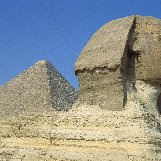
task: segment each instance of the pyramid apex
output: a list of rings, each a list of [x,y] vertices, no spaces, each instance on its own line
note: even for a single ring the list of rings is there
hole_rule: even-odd
[[[45,60],[40,60],[35,63],[36,64],[41,64],[42,65],[47,64],[51,64],[49,61]]]

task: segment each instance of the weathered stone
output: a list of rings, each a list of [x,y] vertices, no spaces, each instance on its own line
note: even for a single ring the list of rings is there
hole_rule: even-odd
[[[34,65],[24,72],[13,79],[5,85],[1,87],[0,88],[0,115],[9,116],[17,114],[24,114],[29,112],[42,111],[40,112],[51,111],[52,109],[59,110],[65,110],[70,109],[76,98],[77,97],[73,87],[67,82],[49,62],[45,61],[40,61]]]
[[[161,34],[161,20],[150,17],[145,17],[137,16],[136,18],[134,36],[135,34],[135,37],[132,44],[130,48],[133,53],[132,54],[136,55],[135,58],[135,66],[133,67],[135,71],[135,78],[133,79],[140,80],[141,80],[153,82],[159,82],[160,84],[161,76],[161,50],[161,42],[159,38]]]
[[[150,81],[153,84],[160,83],[161,73],[161,45],[160,41],[161,29],[161,21],[158,19],[150,17],[136,16],[129,16],[131,17],[122,18],[108,23],[99,29],[93,36],[89,42],[85,47],[81,53],[75,65],[75,71],[80,83],[79,96],[79,101],[83,103],[94,105],[98,105],[102,108],[109,110],[122,110],[127,100],[127,91],[131,88],[135,88],[135,81],[138,80]]]
[[[135,16],[131,16],[129,17],[123,18],[116,20],[114,20],[106,24],[102,27],[94,34],[81,53],[75,65],[75,71],[78,72],[84,70],[92,70],[98,67],[106,67],[109,69],[115,69],[119,66],[121,62],[121,58],[122,58],[124,53],[125,47],[127,43],[129,35],[129,32],[132,27],[134,22]]]

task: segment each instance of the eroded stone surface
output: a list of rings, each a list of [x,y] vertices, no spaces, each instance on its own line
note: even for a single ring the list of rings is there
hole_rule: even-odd
[[[67,160],[74,161],[72,160],[85,161],[94,161],[98,160],[103,161],[120,161],[124,160],[141,161],[150,161],[154,160],[159,161],[161,158],[161,132],[161,125],[160,117],[154,113],[158,110],[156,110],[156,105],[154,100],[152,104],[154,107],[153,111],[149,112],[149,107],[145,105],[141,99],[133,99],[134,95],[139,98],[143,94],[139,93],[129,93],[128,102],[126,105],[125,110],[119,111],[106,111],[98,107],[100,106],[90,106],[77,104],[73,109],[67,112],[56,112],[43,114],[38,113],[25,117],[26,116],[16,117],[11,117],[0,121],[0,135],[1,141],[0,146],[0,158],[17,159],[23,159],[28,161],[32,159],[35,160]],[[142,88],[144,82],[138,82],[138,88]],[[153,87],[149,88],[153,91]],[[157,95],[157,90],[154,91]]]
[[[160,37],[161,33],[161,20],[152,17],[136,16],[131,16],[125,18],[119,19],[106,24],[97,31],[93,36],[89,42],[85,47],[79,57],[75,65],[75,71],[80,83],[79,96],[79,101],[83,103],[94,105],[98,105],[102,108],[109,110],[122,110],[126,104],[127,98],[127,88],[134,88],[135,82],[137,80],[142,80],[152,84],[158,84],[159,86],[161,75],[161,56],[160,52],[161,48]]]

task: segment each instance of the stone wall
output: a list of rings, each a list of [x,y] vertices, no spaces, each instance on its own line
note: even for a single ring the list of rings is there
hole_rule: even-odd
[[[88,105],[77,105],[71,110],[67,112],[60,112],[37,113],[29,116],[13,117],[15,116],[5,119],[0,118],[0,160],[5,159],[9,161],[15,160],[32,161],[76,161],[130,161],[157,161],[161,160],[161,121],[154,110],[149,113],[147,106],[143,106],[142,102],[133,99],[129,97],[128,104],[125,105],[125,110],[117,111],[107,111],[96,106]],[[138,82],[136,87],[140,89],[138,96],[146,93],[144,93],[141,89],[144,89],[145,85]],[[154,87],[148,87],[148,90],[151,96],[153,95]],[[148,105],[154,107],[156,100],[152,102],[150,100]],[[147,100],[145,99],[141,101],[147,102]],[[157,95],[157,89],[156,91],[156,97]]]

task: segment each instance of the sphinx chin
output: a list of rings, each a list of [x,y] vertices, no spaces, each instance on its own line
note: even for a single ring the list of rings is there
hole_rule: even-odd
[[[153,115],[155,117],[160,117],[160,108],[159,110],[160,104],[158,104],[158,100],[161,92],[161,87],[158,85],[151,84],[144,81],[137,80],[135,83],[136,84],[131,84],[131,87],[128,87],[127,96],[126,109],[129,108],[133,108],[131,104],[132,103],[134,103],[143,108],[141,109],[148,113]],[[130,86],[130,83],[128,83],[128,86]]]

